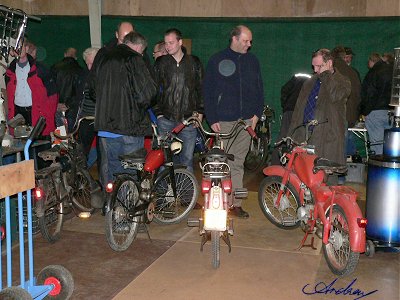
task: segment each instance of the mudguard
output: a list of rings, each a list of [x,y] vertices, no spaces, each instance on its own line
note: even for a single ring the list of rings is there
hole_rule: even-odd
[[[343,210],[346,216],[349,227],[350,244],[352,251],[361,253],[365,253],[366,239],[366,232],[365,228],[358,227],[357,218],[363,218],[362,213],[358,205],[355,201],[350,200],[346,195],[340,194],[336,194],[335,199],[333,205],[339,205]],[[323,206],[324,212],[319,212],[326,215],[330,207],[330,201],[326,201]]]
[[[269,176],[278,176],[283,177],[286,171],[287,171],[284,167],[276,165],[272,165],[263,169],[263,171],[264,175]],[[301,190],[300,185],[301,187],[301,182],[297,175],[290,171],[289,176],[289,181],[300,195],[301,194]]]

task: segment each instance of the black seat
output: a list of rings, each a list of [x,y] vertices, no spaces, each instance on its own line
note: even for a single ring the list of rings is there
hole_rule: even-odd
[[[319,172],[317,171],[322,170],[329,174],[337,173],[339,174],[343,174],[347,173],[347,166],[336,163],[325,158],[317,157],[314,161],[314,170],[313,168],[314,173]]]
[[[224,151],[219,148],[212,148],[211,150],[206,153],[201,155],[201,158],[205,158],[207,161],[211,162],[213,161],[224,162],[227,160],[225,159],[234,160],[234,155],[232,154],[225,153]]]

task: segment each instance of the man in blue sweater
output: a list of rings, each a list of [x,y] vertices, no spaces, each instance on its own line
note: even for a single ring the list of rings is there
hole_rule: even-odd
[[[234,28],[231,32],[230,46],[224,50],[212,56],[209,60],[203,84],[203,88],[204,104],[206,117],[212,129],[216,132],[229,132],[238,119],[243,119],[254,128],[262,112],[264,103],[263,86],[259,61],[252,53],[248,53],[252,40],[252,33],[246,26],[240,25]],[[246,131],[242,130],[230,140],[225,141],[225,149],[229,153],[234,154],[235,160],[230,162],[233,190],[243,187],[244,161],[250,145],[250,136]],[[241,218],[248,218],[249,214],[242,209],[241,204],[241,199],[234,198],[232,202],[231,214]]]

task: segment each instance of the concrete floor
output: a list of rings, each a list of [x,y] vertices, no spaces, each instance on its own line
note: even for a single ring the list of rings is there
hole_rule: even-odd
[[[234,219],[235,234],[231,239],[232,252],[223,244],[221,251],[221,265],[219,269],[212,269],[210,244],[206,244],[200,253],[200,237],[196,228],[188,228],[185,222],[177,225],[163,226],[152,223],[149,227],[151,242],[145,233],[139,233],[137,238],[126,252],[115,253],[108,247],[104,234],[104,217],[97,213],[87,220],[72,218],[66,222],[61,240],[53,244],[49,244],[38,235],[35,239],[35,271],[51,264],[62,264],[72,272],[75,282],[75,289],[72,299],[140,299],[311,299],[360,299],[361,293],[368,294],[365,299],[400,299],[400,255],[395,253],[377,252],[372,259],[361,254],[357,269],[350,276],[338,279],[329,269],[321,251],[321,241],[316,237],[317,250],[303,248],[299,251],[295,250],[303,237],[302,229],[282,230],[272,225],[263,215],[258,205],[257,198],[258,186],[263,177],[261,173],[254,172],[245,174],[245,184],[250,192],[248,199],[243,202],[243,208],[251,214],[248,220]],[[308,295],[318,283],[319,288],[325,284],[328,285],[334,281],[332,287],[338,290],[350,286],[355,295],[314,294]],[[365,206],[365,186],[361,184],[351,185],[360,192],[358,201],[363,210]],[[200,210],[194,210],[191,217],[198,217]]]

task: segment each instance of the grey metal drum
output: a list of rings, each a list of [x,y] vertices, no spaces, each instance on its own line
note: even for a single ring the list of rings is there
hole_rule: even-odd
[[[368,166],[368,170],[366,212],[368,223],[366,228],[367,238],[376,241],[384,243],[393,244],[400,243],[400,158],[393,158],[382,156],[374,156],[369,159]]]
[[[384,130],[384,139],[383,152],[385,156],[395,157],[399,157],[400,155],[400,128],[393,128],[389,129]]]

